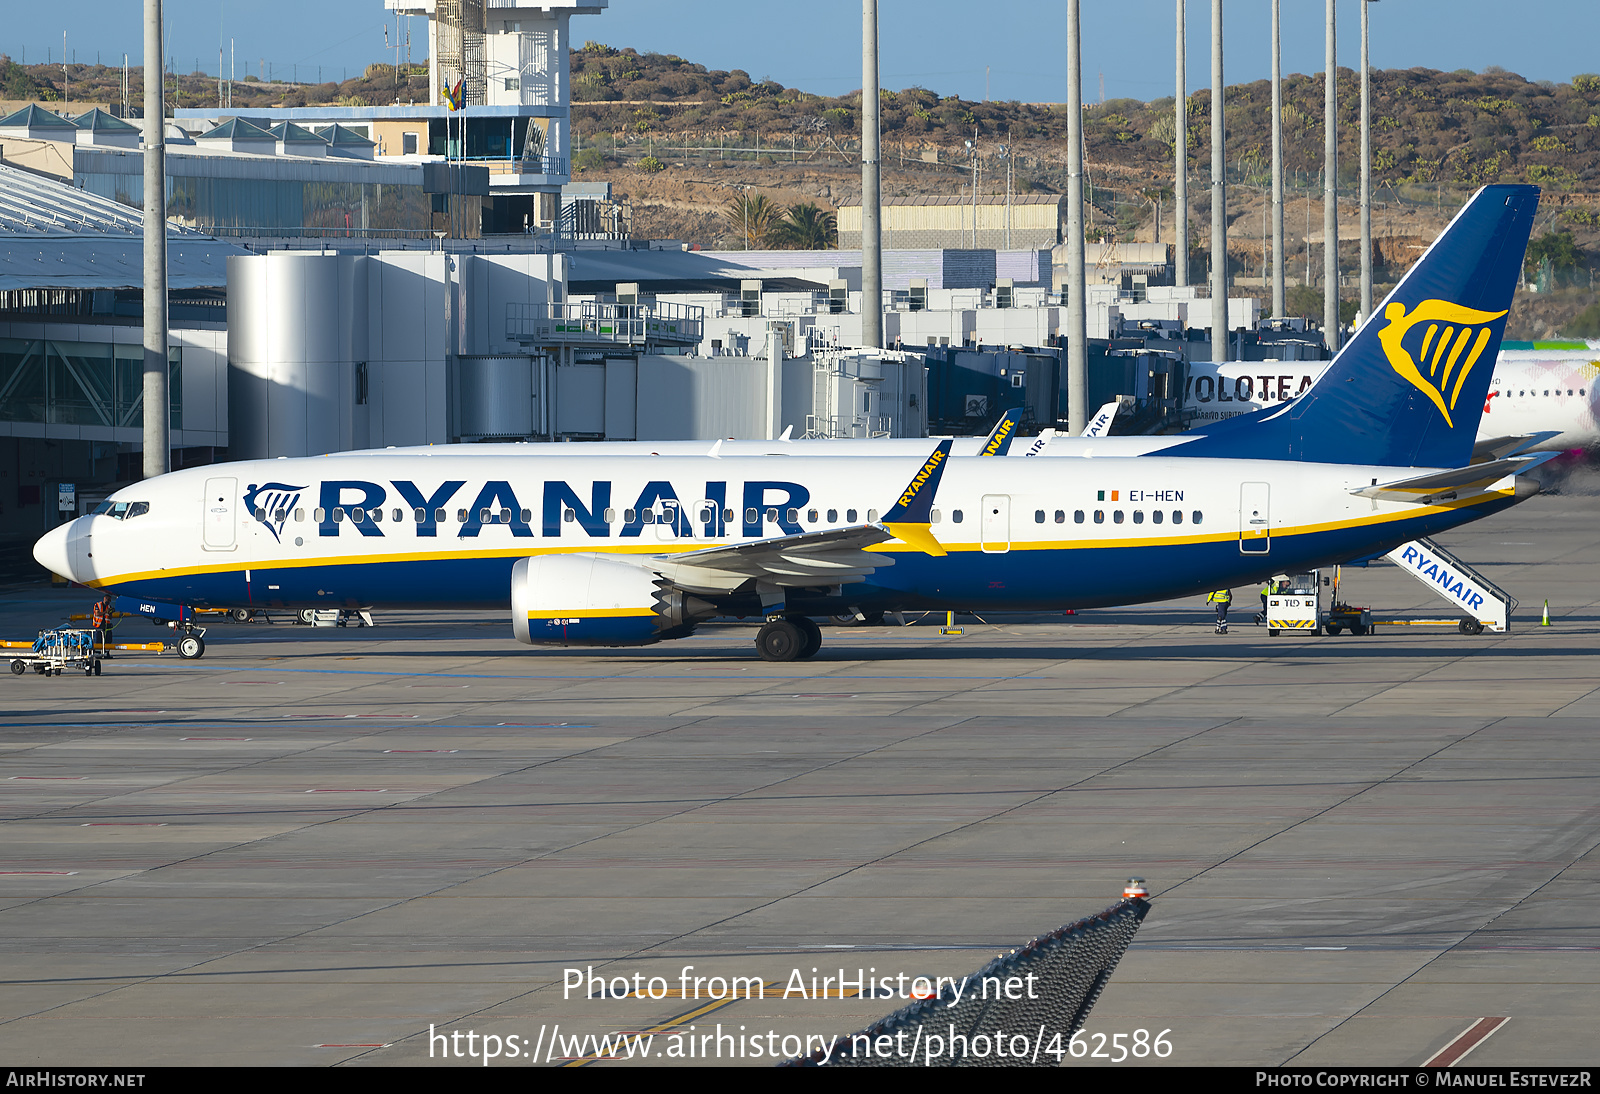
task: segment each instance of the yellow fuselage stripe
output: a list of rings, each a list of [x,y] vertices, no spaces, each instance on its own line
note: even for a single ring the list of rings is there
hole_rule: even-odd
[[[276,570],[410,562],[530,557],[543,554],[580,553],[675,555],[713,546],[729,546],[727,540],[660,542],[623,545],[604,540],[548,546],[529,545],[478,551],[438,551],[402,554],[327,556],[293,559],[256,558],[231,565],[183,567],[97,578],[84,584],[94,587],[248,569]],[[1452,511],[1510,497],[1515,491],[1496,492],[1418,507],[1411,511],[1369,515],[1335,521],[1270,529],[1272,539],[1405,521],[1428,514]],[[1010,540],[1009,551],[1104,549],[1182,545],[1234,541],[1244,534],[1237,530],[1192,535],[1083,540]],[[939,540],[946,553],[982,552],[982,542],[953,543]],[[925,553],[899,545],[877,544],[862,549],[877,553]]]

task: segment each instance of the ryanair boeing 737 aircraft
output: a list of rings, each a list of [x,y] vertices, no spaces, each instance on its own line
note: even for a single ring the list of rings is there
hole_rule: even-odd
[[[911,457],[733,455],[709,445],[700,454],[585,454],[583,445],[562,446],[562,455],[457,446],[245,462],[184,470],[122,489],[96,512],[48,533],[34,550],[46,568],[87,585],[166,604],[249,608],[510,607],[514,634],[528,644],[627,646],[686,636],[711,616],[763,616],[756,648],[769,661],[811,657],[822,643],[811,617],[855,610],[1081,608],[1179,597],[1378,553],[1501,510],[1537,490],[1516,476],[1545,457],[1510,455],[1471,465],[1476,431],[1539,196],[1532,186],[1489,186],[1478,192],[1308,392],[1288,404],[1214,426],[1183,445],[1183,455],[1035,460],[954,456],[948,439]]]

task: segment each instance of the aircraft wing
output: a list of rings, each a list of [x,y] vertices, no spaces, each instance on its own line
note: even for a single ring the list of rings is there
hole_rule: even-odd
[[[753,578],[783,586],[847,583],[860,580],[875,569],[895,564],[892,556],[864,550],[869,547],[897,538],[889,530],[875,523],[710,547],[664,556],[658,569],[671,580],[687,586],[712,586],[726,583],[718,577],[736,577],[741,581]]]
[[[946,553],[931,530],[931,508],[953,442],[946,438],[935,448],[879,522],[716,546],[662,556],[653,566],[663,577],[687,589],[731,589],[751,579],[775,586],[831,585],[859,581],[878,568],[895,564],[890,555],[865,549],[894,539],[936,557]]]
[[[1530,456],[1515,456],[1440,472],[1434,472],[1414,477],[1350,490],[1353,495],[1389,501],[1402,501],[1424,504],[1455,497],[1462,493],[1473,493],[1487,488],[1496,481],[1528,471],[1554,457],[1558,453],[1543,453]]]

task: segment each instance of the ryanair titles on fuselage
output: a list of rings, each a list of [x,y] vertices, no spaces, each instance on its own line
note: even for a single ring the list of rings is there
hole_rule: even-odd
[[[662,515],[678,536],[694,536],[691,521],[702,511],[707,514],[705,534],[709,539],[726,536],[730,522],[737,522],[746,538],[764,535],[770,522],[787,535],[803,531],[794,512],[810,503],[811,492],[800,483],[778,480],[751,480],[735,485],[739,513],[729,506],[729,481],[708,481],[699,497],[681,498],[671,481],[651,480],[623,506],[613,506],[613,482],[605,480],[592,481],[586,498],[566,480],[545,480],[541,488],[537,516],[508,480],[489,480],[471,489],[466,479],[453,479],[425,488],[408,479],[389,480],[388,486],[370,480],[344,479],[319,482],[314,519],[319,537],[337,537],[346,522],[363,537],[383,537],[383,517],[373,520],[370,515],[403,501],[406,519],[419,537],[436,537],[441,523],[458,523],[456,538],[476,539],[486,524],[503,524],[515,538],[535,537],[535,523],[544,537],[558,537],[563,523],[576,523],[590,536],[609,537],[614,523],[607,519],[607,511],[622,508],[627,517],[616,530],[618,538],[638,537]],[[257,505],[249,514],[279,537],[291,513],[289,509],[268,510]],[[768,521],[767,510],[777,510],[776,521]],[[450,510],[457,509],[456,522],[451,521]]]

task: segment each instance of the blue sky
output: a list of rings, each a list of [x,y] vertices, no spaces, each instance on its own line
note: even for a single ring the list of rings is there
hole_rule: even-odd
[[[737,68],[824,95],[859,88],[860,0],[807,0],[802,4],[754,0],[612,0],[607,14],[574,18],[574,38],[676,54],[714,68]],[[1061,102],[1065,95],[1064,0],[1015,0],[1005,5],[966,0],[881,0],[883,84],[894,89],[917,84],[947,95],[983,98],[987,76],[990,98]],[[1374,66],[1481,69],[1494,63],[1532,79],[1567,80],[1577,72],[1600,71],[1600,2],[1593,0],[1383,0],[1372,6]],[[279,77],[334,79],[384,57],[385,27],[395,25],[378,0],[165,0],[168,41],[181,69],[216,72],[219,39],[235,39],[240,77],[264,59]],[[1095,100],[1103,73],[1106,97],[1157,98],[1171,93],[1175,0],[1083,0],[1085,97]],[[140,0],[64,0],[54,4],[13,4],[0,31],[0,51],[33,62],[61,59],[63,30],[77,62],[119,63],[125,50],[137,61],[142,48]],[[1225,0],[1228,82],[1265,78],[1269,73],[1268,0]],[[1285,72],[1322,70],[1324,0],[1283,0]],[[1189,82],[1192,89],[1209,84],[1210,0],[1189,0]],[[1358,0],[1338,0],[1342,66],[1359,59]],[[417,58],[423,55],[423,21],[414,20]]]

